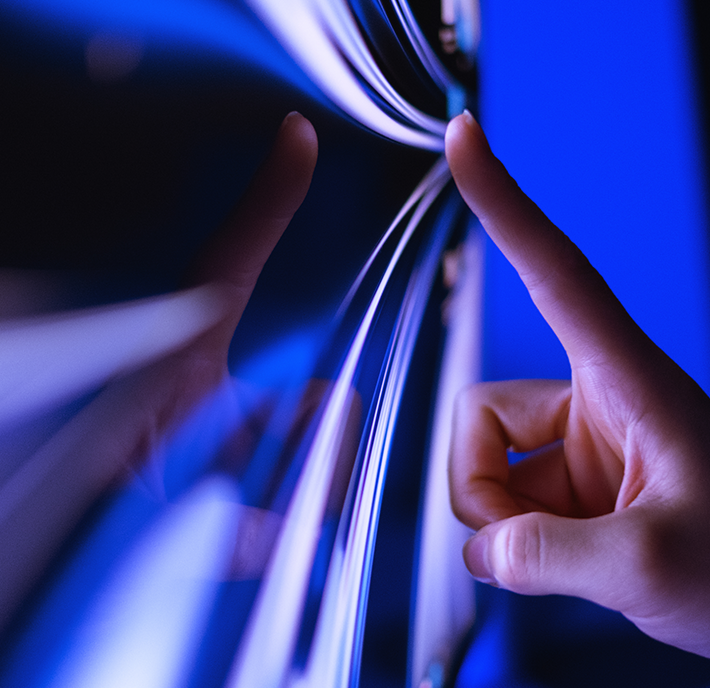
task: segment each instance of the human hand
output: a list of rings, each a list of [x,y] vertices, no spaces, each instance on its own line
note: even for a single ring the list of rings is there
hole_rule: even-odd
[[[134,470],[205,398],[228,380],[227,353],[234,330],[246,306],[262,268],[308,190],[317,155],[317,137],[309,122],[294,112],[283,121],[272,150],[239,205],[196,262],[187,280],[190,286],[203,286],[204,303],[219,314],[214,324],[182,348],[154,362],[110,382],[96,398],[64,426],[0,486],[0,549],[4,554],[0,562],[0,629],[7,621],[86,510],[115,481]]]
[[[571,382],[526,380],[478,384],[460,396],[455,416],[450,465],[451,504],[457,517],[478,532],[464,545],[464,560],[475,578],[525,595],[562,594],[581,597],[621,612],[645,633],[667,643],[710,658],[710,398],[640,330],[578,248],[528,199],[491,152],[482,130],[467,112],[451,121],[446,136],[446,153],[455,182],[467,204],[520,275],[533,300],[562,343],[571,361]],[[533,453],[518,463],[509,467],[507,450]]]

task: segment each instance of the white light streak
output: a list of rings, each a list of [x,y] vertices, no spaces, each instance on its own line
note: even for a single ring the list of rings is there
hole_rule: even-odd
[[[188,291],[122,304],[20,320],[0,322],[0,359],[3,363],[0,375],[0,425],[17,420],[27,414],[72,398],[101,384],[113,376],[141,366],[183,346],[217,322],[223,314],[224,304],[210,288],[202,287]]]
[[[393,333],[393,343],[384,367],[384,381],[379,393],[375,415],[370,431],[361,474],[359,478],[354,508],[344,549],[337,544],[330,566],[320,615],[307,670],[295,683],[299,688],[317,688],[321,686],[344,688],[351,685],[353,673],[359,669],[362,637],[373,554],[388,460],[405,383],[421,322],[449,227],[433,236],[424,258],[413,271]],[[407,231],[413,231],[449,179],[444,173],[433,183],[410,221]]]
[[[450,175],[446,159],[442,156],[427,173],[423,179],[417,186],[398,213],[370,255],[349,289],[337,313],[336,318],[340,317],[346,309],[360,286],[372,264],[387,241],[406,215],[422,198],[429,189],[442,177]]]
[[[455,396],[464,386],[480,379],[483,270],[483,249],[480,232],[470,230],[459,262],[460,275],[449,304],[448,317],[449,324],[440,374],[430,448],[422,517],[417,582],[411,676],[411,688],[422,685],[430,666],[435,662],[447,667],[458,642],[474,619],[474,589],[472,580],[464,566],[461,551],[470,531],[454,517],[450,507],[448,480],[448,459]]]
[[[300,626],[300,620],[331,482],[353,399],[353,383],[365,344],[390,278],[417,225],[413,220],[401,238],[359,326],[342,368],[335,382],[284,520],[284,525],[263,582],[227,685],[231,688],[275,688],[281,685],[287,673]],[[445,167],[437,184],[441,187],[450,178]],[[433,202],[433,196],[426,201]]]
[[[412,13],[407,0],[393,0],[393,6],[404,28],[408,38],[428,74],[444,92],[448,92],[456,83],[440,61],[422,33]]]
[[[69,653],[49,686],[55,688],[173,688],[184,684],[198,648],[218,584],[222,580],[234,547],[234,540],[240,512],[235,488],[226,479],[212,478],[202,483],[178,503],[170,508],[142,539],[119,567],[93,607]]]
[[[246,0],[249,4],[319,88],[341,109],[372,130],[391,139],[416,147],[442,152],[446,123],[423,113],[403,99],[389,83],[377,66],[366,45],[344,0],[289,0],[287,12],[282,0]],[[406,124],[397,121],[378,107],[359,83],[356,72],[399,114]]]

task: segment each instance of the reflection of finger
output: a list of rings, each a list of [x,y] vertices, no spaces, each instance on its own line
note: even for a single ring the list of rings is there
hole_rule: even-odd
[[[317,138],[312,126],[302,115],[293,112],[284,119],[271,152],[259,170],[243,199],[225,225],[212,240],[200,258],[192,279],[198,282],[216,281],[231,283],[238,291],[238,295],[245,305],[263,266],[291,219],[303,200],[309,187],[317,156]]]
[[[557,334],[571,358],[596,356],[622,337],[627,342],[643,337],[601,277],[567,236],[552,224],[532,201],[523,193],[498,159],[493,155],[483,132],[470,114],[466,113],[452,120],[447,131],[446,153],[453,176],[462,195],[492,238],[520,274],[538,308]]]
[[[509,485],[510,472],[506,450],[530,451],[551,443],[563,437],[569,408],[570,390],[569,382],[523,380],[496,383],[485,383],[473,386],[460,395],[456,403],[449,474],[452,506],[457,516],[468,525],[476,527],[520,513],[525,509],[517,500]],[[542,495],[528,495],[527,502],[531,499],[542,499]]]
[[[261,440],[268,434],[269,453],[274,457],[274,463],[268,470],[263,462],[258,462],[259,481],[271,487],[265,488],[262,497],[263,505],[269,505],[273,496],[272,492],[280,487],[292,465],[295,455],[304,448],[302,443],[311,441],[314,420],[320,418],[319,412],[334,386],[331,380],[313,378],[309,381],[300,393],[296,404],[278,404],[277,395],[283,395],[283,390],[261,390],[257,404],[253,403],[251,408],[224,446],[218,459],[219,469],[233,473],[246,482],[240,475],[254,459]],[[353,398],[337,446],[337,458],[326,509],[329,514],[339,515],[342,509],[352,472],[360,437],[362,408],[361,396],[353,389]],[[255,388],[237,380],[239,393],[249,392],[254,398]]]

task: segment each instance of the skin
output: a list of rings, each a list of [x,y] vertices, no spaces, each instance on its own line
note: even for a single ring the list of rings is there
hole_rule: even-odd
[[[188,286],[204,286],[222,316],[216,324],[182,349],[154,363],[110,383],[101,394],[68,423],[26,462],[22,470],[0,487],[0,581],[0,628],[5,626],[87,509],[114,483],[129,475],[172,430],[208,395],[223,387],[230,394],[234,386],[228,384],[227,356],[229,344],[265,262],[307,193],[317,158],[317,137],[311,124],[298,113],[290,113],[282,123],[271,152],[256,175],[245,196],[196,261],[187,278]]]
[[[650,637],[710,658],[710,398],[642,332],[578,248],[524,194],[491,151],[482,129],[466,112],[451,122],[446,135],[446,153],[455,182],[463,197],[490,236],[518,272],[538,309],[557,334],[571,361],[571,381],[522,380],[477,384],[460,394],[455,415],[450,464],[451,503],[458,518],[477,532],[464,546],[464,561],[475,578],[525,595],[563,594],[581,597],[621,612]],[[520,463],[508,466],[507,450],[532,453]]]

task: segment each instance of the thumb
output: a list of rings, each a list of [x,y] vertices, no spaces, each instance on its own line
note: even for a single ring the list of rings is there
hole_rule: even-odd
[[[533,595],[561,594],[580,597],[621,612],[632,613],[643,603],[648,590],[637,584],[644,574],[648,577],[648,564],[653,560],[654,536],[640,508],[627,510],[589,519],[564,518],[545,513],[533,512],[509,518],[484,527],[465,544],[463,554],[466,565],[476,579],[522,594]]]

